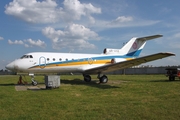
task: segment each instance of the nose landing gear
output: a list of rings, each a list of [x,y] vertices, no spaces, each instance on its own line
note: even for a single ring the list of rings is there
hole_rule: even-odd
[[[34,86],[35,86],[39,83],[35,80],[34,79],[34,75],[31,75],[31,79],[33,87]]]

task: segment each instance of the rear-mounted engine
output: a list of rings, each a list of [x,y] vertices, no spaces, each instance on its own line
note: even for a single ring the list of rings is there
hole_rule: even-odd
[[[123,61],[123,59],[121,58],[115,58],[111,59],[111,63],[113,64],[116,63]]]
[[[120,49],[117,49],[105,48],[103,52],[105,54],[119,54],[120,53]]]

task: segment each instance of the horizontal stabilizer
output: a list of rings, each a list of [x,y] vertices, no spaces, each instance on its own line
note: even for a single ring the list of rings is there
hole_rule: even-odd
[[[148,40],[155,39],[156,38],[163,37],[163,35],[151,35],[153,36],[149,36],[137,38],[137,40],[143,41]]]

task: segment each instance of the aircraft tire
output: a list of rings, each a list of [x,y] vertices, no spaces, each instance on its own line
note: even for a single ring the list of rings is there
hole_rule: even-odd
[[[108,77],[106,75],[102,75],[104,76],[100,77],[100,83],[107,83],[108,81]]]
[[[37,81],[34,80],[32,83],[33,86],[36,86],[38,84]]]
[[[84,77],[84,81],[87,82],[91,82],[91,76],[89,75],[85,75]]]

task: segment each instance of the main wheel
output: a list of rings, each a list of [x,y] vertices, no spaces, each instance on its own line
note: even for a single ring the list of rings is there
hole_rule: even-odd
[[[100,77],[100,83],[107,83],[108,81],[108,77],[106,75],[102,75],[104,76]]]
[[[85,83],[86,82],[90,82],[91,80],[91,76],[89,75],[85,75],[84,78]]]

